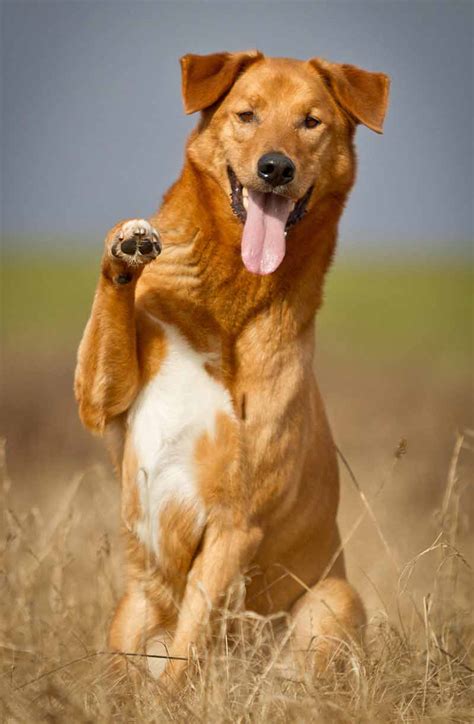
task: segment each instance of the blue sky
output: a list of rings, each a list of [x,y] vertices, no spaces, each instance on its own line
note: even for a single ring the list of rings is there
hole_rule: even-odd
[[[180,95],[179,57],[186,52],[200,53],[257,47],[268,54],[305,58],[318,56],[388,73],[392,78],[391,104],[383,137],[361,127],[358,131],[359,176],[341,226],[340,242],[352,250],[364,245],[386,249],[459,250],[472,239],[473,146],[472,141],[473,86],[472,53],[473,3],[454,0],[315,2],[204,1],[135,2],[74,0],[31,2],[16,0],[2,3],[2,231],[26,234],[32,239],[65,233],[100,239],[117,219],[151,213],[181,168],[185,137],[197,119],[184,116]]]

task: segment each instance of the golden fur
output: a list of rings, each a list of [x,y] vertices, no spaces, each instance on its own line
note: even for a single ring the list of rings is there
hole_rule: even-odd
[[[157,631],[167,638],[171,654],[187,657],[190,645],[198,643],[210,615],[238,576],[248,572],[246,606],[264,614],[283,610],[294,617],[296,649],[313,649],[315,666],[322,667],[335,646],[329,637],[353,638],[364,621],[363,605],[346,580],[341,554],[327,576],[327,568],[339,545],[336,517],[339,492],[335,450],[314,374],[314,316],[321,303],[324,277],[333,256],[339,219],[355,176],[354,131],[359,122],[380,133],[388,101],[388,77],[317,59],[306,61],[267,58],[255,51],[201,56],[189,55],[182,59],[184,104],[187,112],[202,111],[201,119],[189,139],[182,175],[168,192],[158,213],[149,220],[163,241],[163,252],[157,260],[112,255],[124,234],[125,222],[116,225],[107,236],[101,274],[91,315],[80,347],[75,390],[83,423],[94,432],[105,435],[122,478],[124,526],[127,538],[128,584],[111,628],[110,644],[119,651],[138,651]],[[143,513],[137,491],[137,462],[128,426],[128,411],[140,391],[160,370],[168,350],[167,325],[172,325],[203,358],[208,376],[229,391],[234,414],[218,413],[213,434],[206,432],[195,441],[194,459],[199,497],[206,512],[205,528],[198,530],[192,511],[172,500],[161,512],[159,524],[163,542],[159,558],[133,534],[133,522]],[[314,185],[305,216],[288,232],[287,253],[279,269],[265,277],[246,271],[239,252],[243,226],[231,210],[228,165],[244,186],[263,190],[254,169],[261,155],[275,149],[292,158],[297,174],[285,192],[296,202]],[[310,112],[322,122],[311,134],[294,122]],[[236,115],[250,107],[259,113],[259,124],[242,123]],[[186,664],[169,661],[163,677],[178,679]]]

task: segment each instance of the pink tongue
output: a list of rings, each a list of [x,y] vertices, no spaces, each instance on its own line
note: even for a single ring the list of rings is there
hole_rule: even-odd
[[[247,216],[243,232],[241,247],[242,259],[247,270],[253,273],[262,275],[269,274],[275,271],[281,263],[285,255],[286,248],[285,237],[285,228],[287,220],[293,205],[290,199],[271,193],[267,194],[249,189]]]

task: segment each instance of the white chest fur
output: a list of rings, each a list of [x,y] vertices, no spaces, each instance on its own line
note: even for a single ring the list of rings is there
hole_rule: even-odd
[[[141,510],[143,514],[136,524],[135,531],[139,539],[153,550],[158,556],[160,544],[159,520],[161,511],[168,502],[177,502],[195,510],[196,527],[205,527],[206,513],[198,491],[194,453],[197,440],[206,432],[213,435],[217,412],[221,411],[232,415],[232,404],[228,391],[209,375],[203,367],[208,357],[193,350],[184,338],[170,325],[163,324],[166,333],[167,353],[157,374],[141,391],[130,410],[128,420],[138,464],[137,484],[139,492]]]

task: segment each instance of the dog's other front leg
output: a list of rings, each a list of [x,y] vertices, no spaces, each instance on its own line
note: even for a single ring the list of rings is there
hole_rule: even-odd
[[[179,615],[177,626],[170,651],[173,656],[187,658],[192,645],[197,644],[201,636],[206,630],[212,610],[222,601],[232,583],[245,571],[255,554],[262,537],[262,530],[256,526],[249,526],[236,528],[224,527],[214,523],[207,527],[201,551],[197,557],[189,575]],[[169,661],[162,676],[162,682],[168,689],[176,687],[188,664],[182,660]]]
[[[145,219],[134,219],[117,224],[106,237],[100,277],[96,291],[92,309],[79,349],[75,378],[75,392],[79,407],[79,413],[84,425],[94,432],[102,434],[108,422],[128,409],[137,393],[139,382],[135,312],[135,290],[137,281],[145,265],[154,260],[161,250],[158,233]]]

